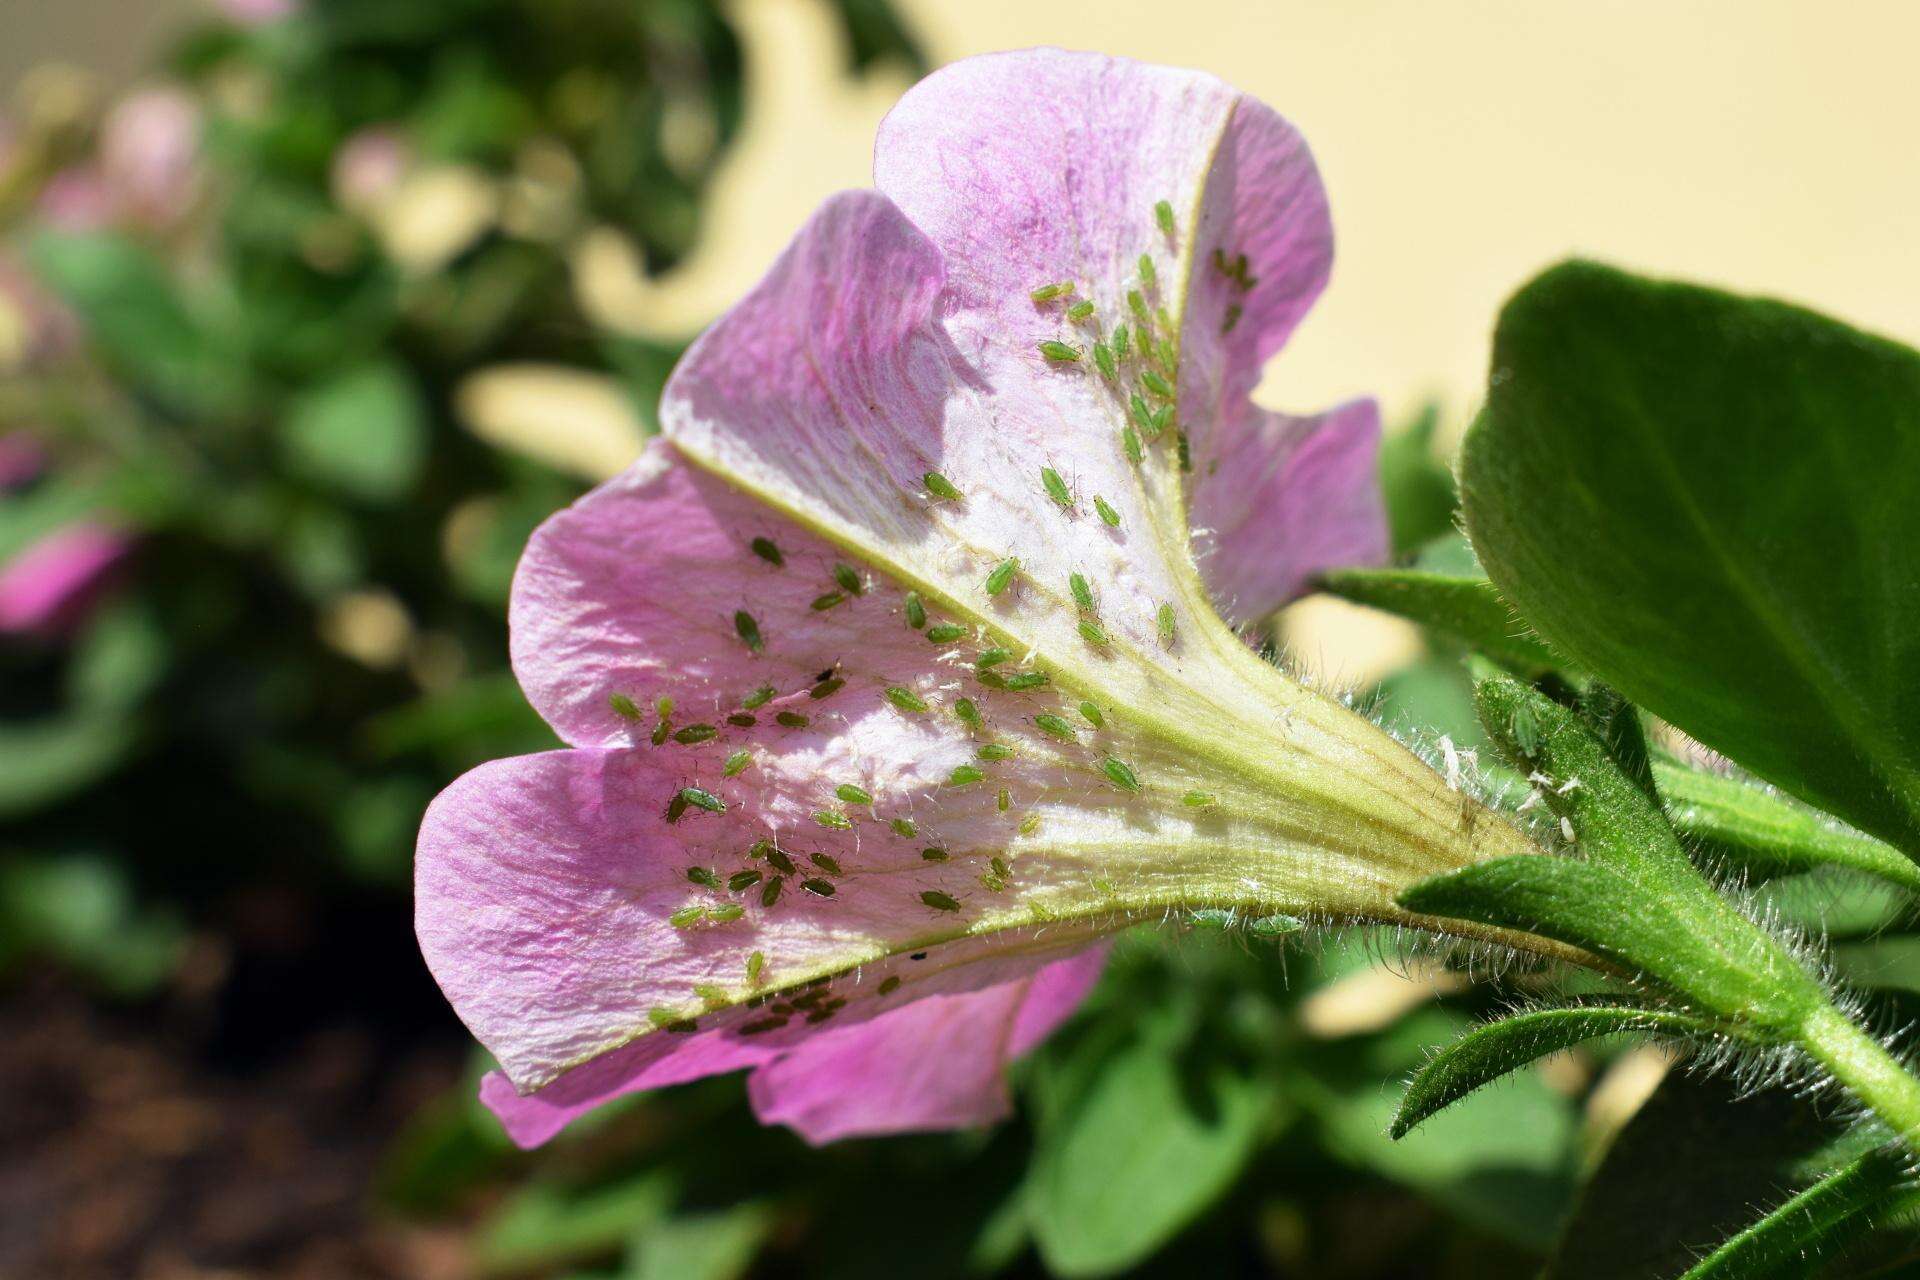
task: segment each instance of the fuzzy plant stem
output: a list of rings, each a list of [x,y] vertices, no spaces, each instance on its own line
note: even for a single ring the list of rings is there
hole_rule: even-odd
[[[1920,1153],[1920,1081],[1876,1039],[1832,1005],[1827,1003],[1813,1010],[1800,1026],[1800,1046],[1861,1102],[1875,1113],[1910,1148]]]

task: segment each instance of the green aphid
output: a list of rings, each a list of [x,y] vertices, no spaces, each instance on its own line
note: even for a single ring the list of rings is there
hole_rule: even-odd
[[[1185,431],[1180,431],[1177,435],[1177,453],[1180,470],[1184,473],[1190,473],[1192,469],[1192,462],[1189,437]]]
[[[1132,425],[1129,424],[1123,427],[1121,435],[1124,452],[1131,463],[1138,465],[1143,461],[1144,451],[1139,436]]]
[[[722,988],[713,984],[695,984],[692,989],[696,995],[709,1004],[718,1005],[726,1003],[728,999],[727,992]]]
[[[988,890],[995,893],[1004,892],[1007,886],[1004,878],[990,871],[980,874],[979,883]]]
[[[1071,294],[1075,288],[1074,282],[1057,282],[1040,286],[1030,292],[1030,298],[1036,303],[1045,303]]]
[[[1175,615],[1171,604],[1162,604],[1157,611],[1157,628],[1160,641],[1163,645],[1171,645],[1175,636]]]
[[[1167,309],[1163,306],[1156,308],[1155,314],[1162,332],[1160,354],[1164,358],[1170,350],[1171,335],[1176,332],[1176,327]],[[1171,372],[1171,361],[1166,361]]]
[[[735,777],[745,770],[752,762],[752,755],[748,750],[742,749],[734,752],[728,757],[723,770],[724,777]]]
[[[1078,322],[1089,318],[1095,312],[1095,303],[1090,300],[1084,300],[1069,307],[1066,313],[1069,321]]]
[[[997,596],[1006,590],[1012,582],[1019,569],[1019,560],[1013,556],[1000,562],[989,574],[985,583],[985,593],[990,596]]]
[[[975,662],[976,669],[985,670],[1001,664],[1011,659],[1015,655],[1009,650],[996,646],[984,650],[976,657]]]
[[[708,888],[719,889],[720,882],[716,871],[710,868],[696,866],[687,868],[685,877],[691,882]]]
[[[890,826],[894,833],[905,838],[911,838],[917,835],[917,824],[911,819],[902,817],[891,820]]]
[[[1078,709],[1081,715],[1096,729],[1104,728],[1104,715],[1096,704],[1090,701],[1082,701],[1079,705]]]
[[[947,787],[955,788],[975,784],[983,780],[985,775],[982,770],[972,764],[963,764],[953,769],[945,783]]]
[[[1116,360],[1124,360],[1129,356],[1131,347],[1131,334],[1128,326],[1124,323],[1116,326],[1109,340],[1113,354]]]
[[[684,907],[673,912],[668,919],[668,923],[677,930],[690,927],[705,919],[707,915],[707,908],[698,905]]]
[[[925,626],[927,617],[924,605],[918,593],[910,590],[905,597],[905,617],[910,628],[917,630]]]
[[[1152,258],[1147,254],[1141,254],[1137,263],[1140,280],[1145,288],[1152,289],[1157,284],[1157,275]]]
[[[815,700],[822,700],[832,695],[844,687],[846,683],[845,679],[837,676],[832,676],[816,683],[809,691],[809,698]]]
[[[825,593],[814,598],[809,607],[814,611],[823,612],[831,609],[841,604],[848,598],[844,593],[837,591]]]
[[[1183,795],[1182,800],[1183,805],[1190,808],[1209,808],[1217,804],[1217,797],[1211,793],[1198,790],[1190,790]]]
[[[750,548],[754,554],[776,567],[784,567],[783,554],[775,543],[770,539],[763,536],[754,538],[750,543]]]
[[[802,881],[800,887],[804,890],[817,896],[829,898],[835,896],[837,889],[830,881],[818,878],[810,878]]]
[[[776,846],[769,845],[766,851],[766,859],[775,870],[786,875],[795,874],[797,870],[796,865],[788,854]]]
[[[897,974],[883,980],[878,986],[877,994],[882,997],[889,995],[902,985],[902,980]]]
[[[1053,738],[1067,742],[1077,741],[1077,734],[1071,724],[1061,717],[1051,713],[1043,713],[1034,717],[1035,726]]]
[[[1153,411],[1151,416],[1152,434],[1156,438],[1172,424],[1175,408],[1175,404],[1169,403]]]
[[[1038,351],[1050,361],[1066,363],[1078,362],[1082,357],[1082,352],[1077,348],[1069,344],[1055,340],[1043,340],[1038,345]]]
[[[835,858],[825,853],[812,853],[810,857],[810,861],[828,875],[839,876],[843,874],[841,866]]]
[[[750,869],[734,873],[728,878],[727,886],[730,891],[741,892],[761,882],[763,876],[760,871]]]
[[[740,904],[729,903],[708,909],[708,921],[715,923],[728,923],[742,918],[746,911]]]
[[[1002,761],[1013,757],[1016,753],[1014,749],[1003,744],[995,743],[989,743],[981,746],[977,751],[978,758],[988,761]]]
[[[757,622],[750,613],[741,610],[735,612],[734,621],[737,635],[752,653],[763,652],[764,644]]]
[[[925,633],[927,639],[931,642],[938,644],[950,643],[961,639],[967,635],[967,628],[957,624],[946,623],[929,627]]]
[[[910,713],[926,713],[929,708],[927,703],[913,691],[903,686],[888,686],[885,695],[891,704],[897,708]]]
[[[954,708],[955,715],[971,727],[980,728],[983,724],[983,719],[975,704],[970,699],[963,697],[956,701]]]
[[[745,856],[750,860],[758,860],[766,858],[770,852],[776,848],[771,840],[762,838],[749,847]]]
[[[1223,336],[1231,333],[1239,322],[1243,314],[1243,308],[1238,304],[1230,304],[1225,310],[1221,331]]]
[[[713,724],[697,723],[681,728],[672,735],[675,741],[685,745],[693,745],[709,741],[718,735],[718,730]]]
[[[1047,673],[1038,671],[1030,671],[1020,673],[1007,679],[1006,686],[1009,690],[1018,692],[1043,687],[1050,683],[1050,678]]]
[[[938,499],[960,501],[963,495],[947,478],[937,471],[929,471],[923,475],[923,483],[929,494]]]
[[[1154,210],[1156,222],[1162,233],[1168,237],[1172,237],[1175,232],[1174,211],[1170,201],[1163,199],[1156,203]]]
[[[666,1029],[683,1021],[683,1015],[674,1010],[661,1007],[649,1009],[648,1016],[649,1021],[655,1028]]]
[[[663,745],[670,735],[671,727],[670,722],[663,716],[657,723],[650,736],[651,744],[657,747]]]
[[[753,951],[747,959],[745,967],[746,977],[749,984],[757,984],[764,969],[765,963],[764,953],[760,951]]]
[[[742,707],[749,711],[755,710],[769,702],[775,696],[776,690],[770,685],[763,685],[748,695],[742,702]]]
[[[941,847],[926,847],[921,852],[921,857],[927,862],[944,862],[948,860],[950,855],[946,849]]]
[[[753,728],[757,723],[757,717],[742,711],[728,715],[727,722],[731,725],[743,728]]]
[[[855,784],[845,783],[838,786],[835,793],[840,800],[846,803],[856,805],[871,805],[873,801],[872,795],[866,789]]]
[[[665,812],[665,819],[667,823],[672,824],[677,823],[684,814],[689,806],[687,800],[677,792],[670,800]]]
[[[1094,499],[1094,507],[1099,518],[1109,527],[1118,528],[1121,522],[1121,517],[1115,508],[1103,497],[1096,495]]]
[[[1146,330],[1151,326],[1151,316],[1143,295],[1137,290],[1129,290],[1127,296],[1128,307],[1134,315],[1141,329],[1140,340],[1143,354],[1146,348],[1147,335]]]
[[[625,694],[616,692],[609,695],[608,702],[612,710],[621,717],[630,721],[637,721],[641,719],[642,713],[633,699]]]
[[[1116,358],[1105,341],[1097,341],[1092,348],[1095,364],[1102,376],[1111,381],[1117,378],[1118,368]]]
[[[1003,787],[998,790],[996,798],[996,807],[998,812],[1007,812],[1011,806],[1011,800],[1010,791]]]
[[[1255,938],[1272,939],[1304,931],[1306,924],[1298,918],[1285,915],[1275,915],[1251,920],[1247,926],[1246,932]]]
[[[961,904],[951,896],[938,890],[927,890],[920,894],[920,900],[928,907],[939,911],[950,912],[958,912],[961,908]]]
[[[1532,709],[1523,703],[1515,708],[1511,718],[1511,730],[1513,739],[1521,755],[1530,759],[1536,754],[1539,744],[1538,724]]]
[[[1011,877],[1011,870],[1009,865],[1002,857],[996,856],[990,859],[989,865],[992,872],[996,875],[1004,879]]]
[[[1134,422],[1150,439],[1158,434],[1154,423],[1152,412],[1147,405],[1143,396],[1136,392],[1131,395],[1129,409]]]
[[[857,571],[850,565],[843,563],[837,563],[831,572],[836,584],[851,595],[858,596],[864,594],[864,585]]]
[[[792,728],[807,728],[810,724],[810,717],[793,711],[780,711],[775,717],[776,723],[783,727]]]
[[[1031,813],[1023,819],[1018,828],[1019,832],[1024,835],[1031,835],[1038,829],[1042,817],[1037,813]]]
[[[1071,592],[1078,608],[1084,612],[1091,613],[1095,611],[1096,606],[1089,582],[1084,575],[1076,571],[1070,574],[1069,581]]]
[[[762,890],[761,901],[762,905],[769,908],[775,905],[781,895],[784,885],[784,876],[774,876],[768,880]]]
[[[1141,381],[1150,393],[1163,399],[1170,399],[1173,394],[1172,387],[1155,371],[1148,369],[1141,372]]]
[[[1131,793],[1140,791],[1140,784],[1133,770],[1127,764],[1115,757],[1107,757],[1102,763],[1102,770],[1112,783],[1121,790]]]
[[[817,824],[823,828],[833,830],[851,830],[854,824],[846,814],[831,810],[822,810],[816,812],[813,816]]]
[[[711,813],[724,813],[727,806],[721,798],[705,790],[695,787],[687,787],[681,789],[677,795],[691,805]]]
[[[1191,927],[1218,932],[1227,931],[1235,925],[1237,917],[1233,911],[1209,908],[1195,910],[1189,915],[1188,922]]]
[[[1007,688],[1007,679],[995,671],[976,671],[976,679],[982,686],[993,689],[1002,690]]]
[[[1040,473],[1046,493],[1055,503],[1064,509],[1071,509],[1074,504],[1074,500],[1066,484],[1057,471],[1050,467],[1043,467]]]

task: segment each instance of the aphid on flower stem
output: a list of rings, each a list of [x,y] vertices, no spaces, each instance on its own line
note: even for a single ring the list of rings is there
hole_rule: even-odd
[[[1024,691],[1045,686],[1051,681],[1047,673],[1038,671],[1029,671],[1007,678],[1006,687],[1013,691]]]
[[[939,847],[929,847],[923,849],[921,853],[923,860],[930,862],[943,862],[949,860],[949,854],[946,849]]]
[[[1070,306],[1067,310],[1066,315],[1070,321],[1077,322],[1084,320],[1091,316],[1096,308],[1092,300],[1084,300]]]
[[[1138,465],[1143,461],[1144,453],[1140,439],[1131,424],[1123,427],[1121,434],[1124,452],[1131,463]]]
[[[769,864],[782,874],[791,875],[796,873],[796,865],[788,854],[776,846],[768,845],[766,852],[766,857]]]
[[[775,696],[775,689],[770,685],[763,685],[744,698],[741,705],[746,710],[750,711],[755,710],[764,705]]]
[[[1120,527],[1121,519],[1119,513],[1101,496],[1096,495],[1094,499],[1095,510],[1101,520],[1108,526],[1114,528]]]
[[[967,634],[967,628],[961,625],[948,623],[935,625],[926,629],[925,636],[930,642],[942,644],[959,640]]]
[[[1091,613],[1095,611],[1095,603],[1089,582],[1084,575],[1076,571],[1070,574],[1069,581],[1071,592],[1078,608],[1084,612]]]
[[[694,745],[711,740],[718,735],[718,729],[711,724],[698,723],[683,727],[672,735],[675,741],[685,745]]]
[[[923,475],[923,483],[929,494],[938,499],[947,500],[961,500],[962,493],[943,475],[936,471],[929,471]]]
[[[1115,757],[1107,757],[1102,763],[1102,771],[1115,786],[1124,791],[1133,793],[1140,791],[1140,784],[1133,770],[1127,764]]]
[[[833,608],[845,601],[847,597],[844,593],[837,591],[825,593],[816,597],[811,601],[810,608],[814,611],[823,612]]]
[[[986,579],[984,587],[986,594],[990,596],[998,596],[1010,585],[1019,569],[1019,560],[1015,557],[1008,557],[995,566]]]
[[[1511,718],[1511,733],[1521,755],[1530,759],[1536,754],[1539,746],[1538,723],[1531,708],[1523,703],[1516,706]]]
[[[737,635],[752,653],[761,653],[764,648],[764,642],[756,620],[745,609],[735,612],[734,622]]]
[[[1044,713],[1034,717],[1034,725],[1050,736],[1062,741],[1069,742],[1077,742],[1077,734],[1073,727],[1059,715]]]
[[[1175,616],[1171,604],[1162,604],[1157,611],[1157,628],[1160,641],[1164,645],[1169,645],[1173,642],[1175,634]]]
[[[1106,342],[1097,340],[1092,349],[1095,363],[1102,376],[1111,381],[1117,378],[1118,369],[1116,358]]]
[[[1156,222],[1159,228],[1164,235],[1170,238],[1175,234],[1174,210],[1169,201],[1162,199],[1156,203],[1154,210]]]
[[[980,759],[992,762],[1012,758],[1016,753],[1013,748],[1000,743],[989,743],[981,746],[976,753]]]
[[[1057,471],[1050,467],[1042,467],[1040,474],[1046,493],[1055,503],[1064,509],[1071,509],[1074,501],[1069,489]]]
[[[1066,343],[1055,340],[1043,340],[1038,345],[1039,352],[1050,361],[1066,363],[1078,362],[1083,355],[1079,349]]]
[[[679,798],[684,799],[688,804],[713,813],[724,813],[727,807],[724,801],[711,793],[699,788],[690,786],[681,789],[678,794]]]
[[[1101,626],[1092,620],[1082,619],[1078,624],[1078,630],[1082,638],[1090,645],[1100,648],[1107,647],[1110,642],[1108,637]]]
[[[742,918],[745,913],[744,907],[735,903],[729,903],[708,909],[707,919],[713,923],[728,923]]]
[[[700,906],[687,906],[677,910],[669,916],[668,921],[671,927],[678,929],[688,928],[706,918],[707,908]]]
[[[1031,291],[1029,297],[1036,303],[1045,303],[1070,294],[1075,290],[1075,284],[1069,281],[1046,284]]]
[[[763,877],[761,872],[757,870],[744,870],[733,874],[728,878],[727,886],[730,891],[741,892],[760,882]]]
[[[1096,729],[1104,728],[1104,715],[1096,704],[1090,701],[1082,701],[1079,705],[1078,709],[1081,715]]]
[[[958,912],[961,908],[961,904],[955,899],[946,893],[935,890],[927,890],[920,893],[920,900],[927,906],[936,910],[948,912]]]
[[[614,712],[623,718],[632,721],[638,721],[642,714],[634,700],[626,694],[616,692],[610,694],[608,699],[609,705]]]
[[[953,769],[945,783],[946,787],[955,788],[975,784],[983,780],[985,775],[978,767],[968,764],[962,764]]]
[[[818,878],[811,878],[801,882],[800,888],[808,892],[823,897],[833,897],[837,891],[835,886],[829,881]]]
[[[857,805],[870,805],[873,801],[872,795],[866,789],[855,784],[845,783],[838,786],[835,793],[837,797],[845,803]]]
[[[923,602],[917,591],[908,591],[905,597],[905,612],[906,620],[910,628],[918,630],[925,626],[927,618]]]
[[[783,727],[792,728],[807,728],[810,724],[810,716],[790,711],[782,711],[776,714],[776,722]]]
[[[686,869],[686,878],[691,882],[709,888],[718,889],[721,885],[716,871],[710,868],[694,866]]]
[[[851,830],[854,824],[850,818],[844,814],[833,810],[816,811],[813,817],[817,824],[824,828],[834,830]]]
[[[753,538],[749,547],[755,555],[776,567],[784,567],[783,555],[778,547],[771,539],[762,536]]]
[[[974,728],[980,728],[983,724],[983,719],[976,706],[971,699],[963,697],[956,701],[954,708],[955,715],[965,723]]]
[[[912,691],[902,686],[889,686],[885,695],[896,708],[913,713],[924,713],[929,709],[927,703]]]
[[[1190,808],[1206,808],[1214,806],[1217,802],[1217,798],[1212,793],[1196,790],[1190,790],[1183,795],[1182,804]]]
[[[775,905],[781,895],[784,884],[784,877],[776,876],[768,880],[761,893],[761,902],[763,906],[769,908]]]
[[[909,818],[896,818],[891,820],[890,826],[894,833],[906,838],[911,838],[917,834],[917,824]]]

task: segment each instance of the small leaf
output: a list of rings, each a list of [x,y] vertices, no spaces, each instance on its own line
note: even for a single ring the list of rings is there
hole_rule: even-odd
[[[1912,1183],[1898,1154],[1878,1148],[1829,1173],[1727,1241],[1685,1274],[1682,1280],[1794,1280],[1807,1275],[1815,1260],[1830,1256],[1872,1231],[1882,1210],[1895,1202],[1912,1197]]]
[[[1725,1023],[1627,998],[1608,996],[1585,1002],[1526,1011],[1474,1029],[1441,1050],[1415,1074],[1388,1130],[1396,1140],[1429,1117],[1481,1087],[1533,1061],[1596,1037],[1627,1032],[1681,1036],[1724,1034],[1728,1029]]]
[[[1488,407],[1467,436],[1460,469],[1466,527],[1492,581],[1551,645],[1666,720],[1768,780],[1919,857],[1920,844],[1920,593],[1912,589],[1911,550],[1920,543],[1920,353],[1796,307],[1574,263],[1547,271],[1511,299],[1497,324]]]
[[[294,399],[281,426],[281,444],[289,465],[304,478],[356,498],[378,502],[395,502],[412,488],[424,458],[427,426],[417,393],[404,370],[393,364],[375,363],[345,372]]]
[[[1437,407],[1429,403],[1408,425],[1388,433],[1380,443],[1378,471],[1388,519],[1391,551],[1397,558],[1453,531],[1458,499],[1451,471],[1435,454],[1434,437],[1439,418]]]
[[[1553,670],[1566,665],[1534,637],[1488,579],[1409,569],[1342,569],[1322,576],[1321,588],[1342,598],[1404,617],[1480,651],[1517,671],[1528,672]]]

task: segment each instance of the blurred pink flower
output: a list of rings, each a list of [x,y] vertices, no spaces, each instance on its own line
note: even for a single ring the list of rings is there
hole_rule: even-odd
[[[59,632],[77,624],[94,605],[130,549],[132,541],[124,534],[98,521],[86,520],[69,524],[37,540],[0,567],[0,633]]]
[[[24,266],[0,250],[0,373],[35,366],[56,358],[72,348],[78,337],[78,323],[71,313],[43,289]]]
[[[334,200],[344,209],[363,214],[375,208],[397,190],[412,165],[412,150],[402,131],[390,126],[371,126],[358,131],[345,140],[335,154],[330,183]]]
[[[168,87],[138,91],[116,104],[101,123],[94,157],[55,173],[42,188],[35,207],[42,218],[60,231],[83,232],[110,226],[163,230],[175,224],[190,210],[198,188],[201,115],[197,104],[184,90]]]
[[[1382,733],[1261,661],[1231,628],[1265,617],[1319,569],[1385,553],[1371,401],[1297,418],[1255,408],[1249,391],[1327,281],[1332,237],[1324,193],[1304,142],[1277,114],[1209,76],[1093,55],[1036,50],[959,62],[909,91],[880,130],[874,191],[841,194],[824,205],[755,290],[690,349],[663,396],[665,441],[535,533],[516,576],[510,623],[519,682],[570,749],[486,764],[450,785],[425,816],[416,865],[417,932],[428,964],[461,1017],[502,1064],[481,1092],[519,1143],[536,1144],[606,1098],[745,1067],[756,1112],[811,1139],[980,1124],[1006,1113],[1005,1066],[1061,1024],[1095,982],[1111,932],[1182,906],[1396,919],[1392,887],[1452,864],[1461,799]]]

